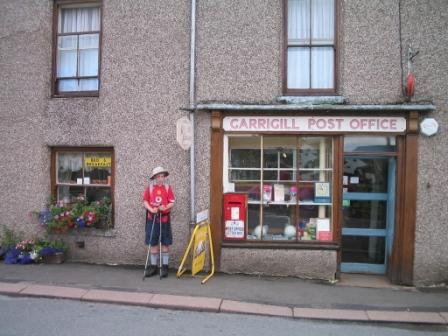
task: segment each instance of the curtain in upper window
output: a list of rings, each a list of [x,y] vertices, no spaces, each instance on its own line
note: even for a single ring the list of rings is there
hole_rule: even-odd
[[[99,82],[98,78],[99,68],[99,45],[100,23],[100,7],[67,8],[61,7],[59,11],[57,46],[56,90],[58,93],[65,92],[92,91],[98,91]]]
[[[334,0],[288,0],[287,33],[288,37],[287,62],[287,89],[334,89],[334,70],[335,48],[334,43],[335,29],[335,5]]]

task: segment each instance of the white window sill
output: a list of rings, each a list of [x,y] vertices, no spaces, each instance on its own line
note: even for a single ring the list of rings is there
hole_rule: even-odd
[[[343,96],[281,96],[276,98],[276,102],[284,104],[307,105],[321,105],[325,104],[334,105],[344,104],[345,100]]]

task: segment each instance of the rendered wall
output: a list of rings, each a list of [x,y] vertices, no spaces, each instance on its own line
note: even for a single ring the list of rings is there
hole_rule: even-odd
[[[103,30],[100,97],[90,98],[50,98],[52,31],[52,1],[29,1],[20,3],[3,0],[1,4],[1,70],[4,75],[1,84],[2,109],[1,138],[2,171],[1,212],[2,223],[12,226],[18,223],[25,232],[35,231],[39,224],[30,222],[27,216],[28,212],[42,209],[50,192],[50,146],[113,146],[115,151],[115,229],[106,233],[67,235],[66,240],[85,239],[85,250],[71,246],[69,257],[74,260],[104,263],[143,263],[146,256],[146,248],[144,244],[144,211],[142,207],[142,194],[152,168],[161,164],[171,172],[169,180],[178,198],[172,216],[173,233],[176,243],[173,248],[175,262],[181,258],[189,233],[189,154],[176,144],[176,120],[188,113],[179,109],[188,106],[189,26],[189,1],[149,1],[143,0],[128,2],[113,0],[103,1]]]
[[[313,279],[334,280],[337,267],[337,255],[335,251],[300,250],[274,249],[265,249],[223,248],[221,254],[221,270],[230,273],[241,273],[259,275],[282,276],[290,276]]]
[[[448,24],[448,3],[442,0],[428,1],[418,1],[404,0],[401,4],[403,28],[403,47],[406,52],[409,45],[420,52],[414,59],[413,67],[416,78],[415,95],[412,102],[433,102],[437,111],[424,117],[434,117],[439,122],[439,133],[432,137],[419,136],[418,178],[417,203],[417,216],[414,273],[414,280],[417,285],[448,281],[448,246],[445,241],[448,236],[448,203],[446,199],[448,192],[448,167],[447,163],[448,153],[448,137],[446,125],[448,124],[448,87],[446,83],[446,75],[448,71],[448,36],[446,28]]]

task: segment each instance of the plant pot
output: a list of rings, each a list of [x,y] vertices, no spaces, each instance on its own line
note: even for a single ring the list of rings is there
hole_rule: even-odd
[[[48,264],[60,264],[64,262],[65,260],[65,253],[63,252],[56,252],[56,253],[44,255],[42,258],[43,263]]]

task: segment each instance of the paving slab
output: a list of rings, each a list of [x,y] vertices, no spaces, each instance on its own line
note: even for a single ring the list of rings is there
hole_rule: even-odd
[[[371,321],[384,322],[398,322],[402,323],[437,324],[445,324],[446,322],[442,316],[438,313],[432,312],[418,312],[396,311],[374,311],[368,310],[366,312],[368,316]]]
[[[222,299],[214,298],[199,297],[185,296],[169,295],[161,294],[156,294],[149,300],[149,306],[153,307],[162,308],[189,309],[199,311],[218,312],[221,304]]]
[[[99,290],[92,289],[88,291],[82,298],[83,301],[88,301],[108,303],[116,303],[134,305],[145,305],[149,304],[150,300],[155,295],[148,293],[140,293],[119,291]]]
[[[87,292],[87,290],[78,288],[68,287],[51,286],[41,285],[31,285],[28,286],[20,292],[21,294],[34,296],[55,298],[74,299],[81,299]]]
[[[237,313],[252,314],[273,316],[277,316],[292,317],[292,309],[288,307],[261,304],[242,302],[241,301],[223,300],[221,307],[221,312],[230,313]]]
[[[303,318],[331,320],[361,321],[370,321],[365,311],[361,310],[341,309],[327,309],[305,308],[294,308],[293,310],[294,318]]]
[[[7,294],[17,294],[29,285],[26,283],[10,283],[0,282],[0,293]]]

